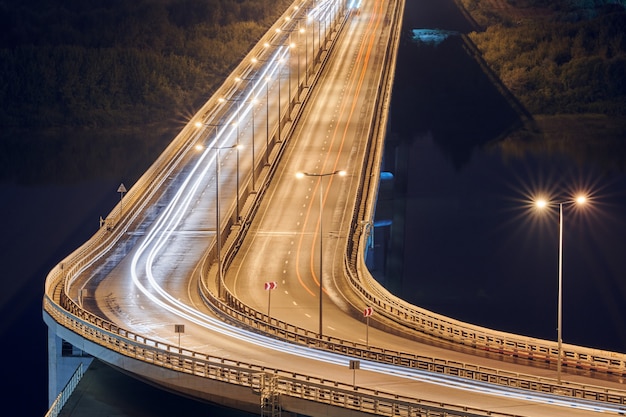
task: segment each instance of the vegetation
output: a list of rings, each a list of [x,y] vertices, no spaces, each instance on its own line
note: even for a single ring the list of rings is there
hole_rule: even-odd
[[[0,181],[10,181],[22,184],[63,183],[105,178],[132,184],[158,155],[260,37],[291,2],[285,0],[0,0],[0,103]]]
[[[560,0],[554,1],[534,0],[518,1],[510,0],[505,7],[494,7],[491,12],[493,24],[488,24],[483,32],[474,32],[469,36],[482,52],[484,58],[506,86],[532,114],[569,114],[596,113],[613,116],[626,116],[626,10],[623,6],[599,0],[580,1]],[[476,20],[483,25],[489,20],[484,13],[476,13]],[[469,10],[476,10],[477,0],[468,2]]]
[[[75,126],[84,127],[112,127],[171,120],[175,111],[189,113],[207,98],[215,87],[267,29],[290,2],[282,0],[276,3],[268,0],[135,0],[131,2],[120,0],[0,0],[0,24],[4,30],[0,42],[0,127],[42,128]]]

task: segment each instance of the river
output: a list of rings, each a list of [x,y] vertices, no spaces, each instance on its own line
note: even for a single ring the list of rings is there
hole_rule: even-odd
[[[408,1],[392,100],[390,126],[382,168],[394,177],[382,186],[377,210],[374,252],[367,258],[373,273],[389,290],[426,309],[474,324],[540,338],[556,340],[557,318],[559,221],[557,205],[541,214],[532,205],[532,196],[542,191],[566,202],[578,189],[588,191],[591,200],[583,207],[566,204],[563,211],[563,342],[626,352],[625,318],[626,278],[626,180],[623,149],[606,159],[611,149],[597,149],[593,143],[544,143],[520,139],[516,131],[521,121],[509,100],[505,99],[467,50],[460,35],[472,29],[460,13],[454,12],[453,0],[436,2]]]
[[[434,1],[408,1],[392,105],[391,121],[385,154],[384,170],[393,173],[393,181],[385,181],[376,215],[383,225],[387,220],[392,225],[376,227],[372,272],[390,289],[417,305],[467,322],[541,338],[554,339],[556,335],[558,221],[555,210],[542,220],[528,211],[527,196],[535,187],[566,188],[580,185],[593,188],[593,200],[584,214],[568,206],[564,213],[564,306],[563,341],[626,352],[623,301],[626,297],[626,221],[626,179],[624,172],[577,154],[532,148],[507,137],[519,121],[516,113],[464,49],[459,35],[472,29],[450,0]],[[0,180],[2,230],[3,290],[1,309],[2,356],[5,360],[5,386],[1,397],[13,415],[42,416],[47,408],[47,330],[40,315],[44,281],[48,270],[97,231],[99,216],[106,215],[118,200],[117,187],[123,181],[128,187],[149,165],[173,134],[155,137],[149,128],[116,138],[97,138],[60,132],[53,137],[35,138],[25,133],[2,142],[4,162]],[[438,44],[415,41],[412,29],[439,29],[454,32]],[[203,408],[213,415],[229,415],[224,410]],[[157,407],[162,395],[148,394]],[[192,410],[194,405],[179,403],[178,409]]]

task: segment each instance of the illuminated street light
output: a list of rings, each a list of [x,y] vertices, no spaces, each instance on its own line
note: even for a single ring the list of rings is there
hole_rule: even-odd
[[[323,200],[323,186],[322,181],[323,177],[331,177],[335,175],[344,176],[346,175],[346,171],[340,170],[326,173],[314,173],[300,172],[296,173],[296,178],[313,177],[317,177],[319,180],[319,234],[320,265],[319,266],[319,338],[321,339],[323,334],[322,317],[323,279],[323,226],[322,222]]]
[[[549,208],[553,205],[558,205],[559,211],[559,245],[558,288],[557,337],[558,350],[557,367],[557,382],[561,384],[562,352],[562,281],[563,259],[563,205],[569,205],[574,204],[581,205],[586,203],[587,197],[583,195],[578,195],[575,199],[551,203],[547,200],[543,199],[539,199],[535,201],[536,207],[543,210]]]
[[[295,47],[295,43],[291,42],[291,32],[289,35],[290,42],[289,40],[288,48],[290,52],[289,53],[289,58],[287,63],[288,73],[288,120],[291,120],[292,105],[293,99],[292,101],[291,72],[291,58],[292,56],[291,51]]]

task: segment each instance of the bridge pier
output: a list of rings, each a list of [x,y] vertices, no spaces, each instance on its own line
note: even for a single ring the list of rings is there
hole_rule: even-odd
[[[48,406],[50,407],[70,380],[77,368],[82,364],[85,371],[91,363],[93,358],[61,338],[56,334],[52,328],[48,327]]]

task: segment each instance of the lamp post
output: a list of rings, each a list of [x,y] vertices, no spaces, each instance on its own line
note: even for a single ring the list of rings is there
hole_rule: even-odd
[[[561,384],[562,352],[562,293],[563,247],[563,205],[575,204],[580,205],[584,204],[587,200],[586,196],[582,195],[578,195],[575,199],[552,203],[559,206],[559,235],[558,276],[558,289],[557,312],[557,344],[558,348],[557,369],[557,382]],[[534,203],[540,209],[548,208],[551,204],[546,199],[539,199]]]
[[[323,279],[323,225],[322,221],[323,217],[322,215],[323,207],[323,186],[322,181],[323,177],[331,177],[335,175],[345,176],[347,171],[339,170],[329,172],[327,173],[318,173],[298,172],[296,175],[297,178],[310,177],[318,177],[320,186],[319,193],[319,251],[320,249],[319,264],[319,338],[321,339],[323,334],[322,317]]]
[[[256,165],[255,164],[255,107],[259,100],[255,97],[259,94],[253,90],[251,94],[250,103],[250,110],[252,118],[251,120],[252,124],[251,126],[252,138],[252,191],[254,192],[256,190],[255,181],[256,177],[255,170]],[[237,82],[248,81],[254,81],[254,78],[249,78],[237,77],[236,80]],[[258,62],[258,59],[254,59],[253,62],[254,63]]]
[[[265,161],[265,166],[269,166],[269,159],[268,155],[269,151],[269,84],[271,79],[269,76],[265,76],[265,81],[266,103],[266,107],[265,111],[266,117],[266,138]],[[252,58],[252,63],[255,64],[259,62],[260,60],[256,58]],[[266,44],[266,48],[270,46],[269,44]]]
[[[307,52],[308,42],[308,36],[304,27],[300,27],[299,30],[298,42],[300,45],[300,36],[301,34],[305,34],[305,45],[304,49],[305,53],[305,69],[304,67],[305,75],[305,81],[304,86],[306,87],[308,84],[308,56]],[[300,54],[298,54],[298,83],[300,80],[300,73],[299,75],[300,67]],[[298,49],[302,46],[298,45]]]
[[[268,156],[269,150],[269,84],[270,78],[268,77],[267,76],[265,81],[266,87],[266,138],[265,161],[265,166],[269,166],[269,154]]]
[[[291,42],[291,32],[289,35],[289,42],[288,46],[289,50],[289,56],[287,61],[288,73],[288,111],[287,109],[288,115],[288,120],[291,120],[292,103],[292,99],[291,76],[291,60],[292,56],[291,52],[295,46],[295,43]]]
[[[229,146],[222,146],[224,147],[217,146],[217,140],[216,143],[212,148],[215,152],[216,186],[216,216],[215,220],[216,226],[216,247],[217,252],[216,254],[218,271],[217,278],[217,292],[218,298],[221,298],[221,284],[223,280],[222,272],[221,251],[221,233],[220,196],[220,192],[219,188],[220,184],[220,150],[231,149],[237,149],[239,152],[240,145],[236,143],[236,144]],[[225,125],[204,123],[197,121],[194,126],[198,128],[205,126],[211,127],[214,129],[215,139],[217,139],[217,129]]]
[[[239,145],[235,144],[227,147],[220,147],[216,146],[213,148],[215,151],[216,177],[216,229],[217,251],[218,276],[217,278],[218,298],[221,298],[221,287],[223,279],[222,273],[221,250],[221,231],[220,200],[220,194],[219,190],[220,178],[220,150],[227,149],[239,148]]]
[[[240,191],[240,182],[239,167],[240,163],[239,142],[239,133],[240,115],[240,111],[241,105],[239,100],[235,100],[229,99],[221,98],[217,101],[222,102],[233,101],[237,103],[237,115],[235,124],[236,128],[236,144],[232,147],[237,149],[236,160],[236,222],[239,223],[240,221],[240,203],[239,199]]]
[[[256,182],[255,165],[255,107],[258,102],[258,99],[252,97],[251,102],[252,126],[252,191],[256,191],[256,187],[255,182]]]
[[[282,117],[281,108],[281,82],[282,70],[283,58],[278,59],[277,71],[278,93],[278,131],[277,142],[280,142],[282,137],[281,134]]]

